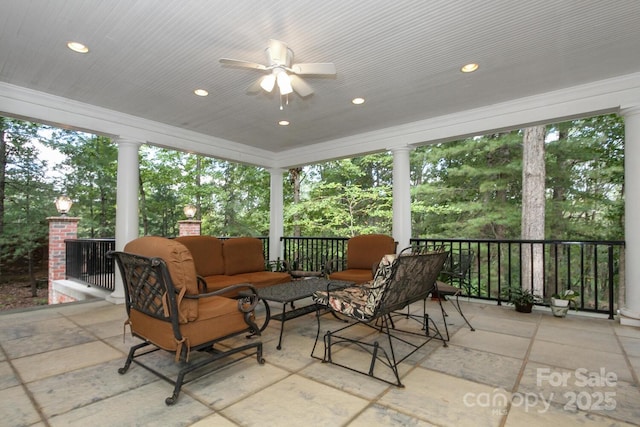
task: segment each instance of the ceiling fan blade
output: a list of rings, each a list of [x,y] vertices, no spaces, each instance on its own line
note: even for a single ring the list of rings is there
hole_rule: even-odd
[[[246,93],[251,94],[255,94],[260,92],[262,88],[261,87],[261,82],[263,78],[264,77],[261,77],[257,79],[248,87],[247,86]]]
[[[337,71],[334,63],[298,63],[291,66],[292,71],[297,74],[304,75],[314,74],[317,75],[335,75]]]
[[[240,60],[224,58],[220,58],[219,62],[226,65],[235,66],[245,68],[255,69],[264,71],[269,69],[264,65],[252,62]]]
[[[305,97],[310,95],[314,92],[311,86],[307,84],[304,80],[296,75],[290,75],[290,82],[293,89],[296,93],[302,97]]]

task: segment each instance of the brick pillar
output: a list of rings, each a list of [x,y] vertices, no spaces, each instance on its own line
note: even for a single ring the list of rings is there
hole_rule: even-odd
[[[179,227],[179,236],[196,236],[201,234],[201,220],[194,220],[184,220],[178,221]]]
[[[48,287],[49,293],[48,304],[54,304],[73,301],[72,299],[63,295],[55,295],[52,284],[56,280],[64,280],[66,277],[66,256],[65,239],[76,239],[77,235],[78,223],[81,218],[75,217],[58,216],[60,217],[50,217],[46,219],[49,221],[49,243],[48,266]]]

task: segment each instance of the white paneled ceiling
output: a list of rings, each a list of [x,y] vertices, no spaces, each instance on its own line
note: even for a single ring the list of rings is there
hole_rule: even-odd
[[[227,144],[239,151],[280,154],[384,129],[640,72],[640,0],[538,0],[524,1],[502,0],[471,1],[431,0],[287,0],[273,1],[255,0],[227,1],[205,0],[4,0],[0,17],[0,82],[108,110],[194,132],[202,144]],[[306,77],[316,93],[304,99],[293,93],[281,112],[278,97],[264,93],[249,95],[245,89],[263,74],[257,71],[223,66],[217,60],[223,57],[266,63],[264,50],[270,38],[286,41],[295,54],[295,62],[335,62],[337,77]],[[65,46],[70,39],[87,44],[91,52],[85,55],[74,53]],[[458,71],[467,62],[479,62],[480,70],[469,75]],[[197,97],[192,93],[195,88],[207,89],[209,97]],[[358,107],[350,104],[353,97],[364,97],[367,101]],[[11,106],[0,104],[0,112],[12,115]],[[277,126],[281,118],[292,122],[288,127]]]

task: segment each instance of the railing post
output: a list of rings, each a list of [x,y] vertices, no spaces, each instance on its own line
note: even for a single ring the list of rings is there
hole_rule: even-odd
[[[66,253],[65,240],[77,238],[78,223],[81,218],[75,217],[58,216],[60,217],[51,217],[47,218],[49,225],[49,243],[48,266],[48,304],[55,304],[74,301],[69,297],[56,293],[53,288],[53,282],[57,280],[64,280],[66,277]]]

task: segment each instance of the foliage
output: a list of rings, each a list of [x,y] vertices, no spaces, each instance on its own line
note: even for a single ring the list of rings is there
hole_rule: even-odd
[[[72,209],[72,215],[83,218],[78,225],[78,231],[79,235],[92,238],[113,237],[115,233],[115,213],[116,191],[117,161],[117,147],[109,138],[102,136],[97,136],[84,133],[65,130],[60,130],[53,133],[47,145],[65,155],[65,159],[62,164],[65,169],[62,192],[70,196],[74,202]]]
[[[520,237],[522,161],[522,132],[514,132],[471,138],[465,140],[424,146],[412,153],[412,202],[413,236],[418,237],[515,239]],[[546,210],[546,239],[605,240],[622,240],[624,236],[623,220],[624,208],[623,188],[624,176],[624,127],[622,118],[614,114],[547,125],[546,160],[547,191]]]
[[[500,297],[508,303],[516,305],[524,305],[533,304],[540,301],[541,297],[533,293],[528,289],[524,289],[518,286],[513,286],[508,288],[504,288]]]
[[[552,298],[565,300],[572,301],[576,301],[574,300],[580,296],[579,292],[569,289],[568,289],[559,294],[557,293],[552,295]]]
[[[392,213],[392,158],[386,153],[372,155],[323,163],[306,168],[306,179],[299,203],[287,205],[285,209],[285,234],[292,228],[297,226],[305,236],[348,237],[360,234],[375,233],[391,234]]]
[[[520,228],[521,168],[522,138],[518,130],[510,133],[471,138],[465,140],[419,147],[412,155],[412,210],[414,236],[419,237],[493,238],[498,239],[519,237]]]
[[[179,220],[185,219],[183,209],[186,204],[194,204],[198,209],[196,219],[202,219],[202,234],[223,236],[258,236],[268,234],[269,220],[269,175],[264,169],[153,147],[142,148],[141,169],[141,191],[143,203],[142,212],[144,234],[156,234],[174,237],[178,232],[177,225]]]
[[[36,144],[40,138],[38,126],[24,121],[0,118],[0,127],[2,138],[2,174],[1,178],[2,196],[0,223],[0,233],[1,261],[21,265],[27,272],[30,278],[32,293],[36,294],[35,268],[36,254],[46,240],[48,229],[46,218],[54,214],[54,186],[46,177],[47,162],[39,158],[39,152]]]

